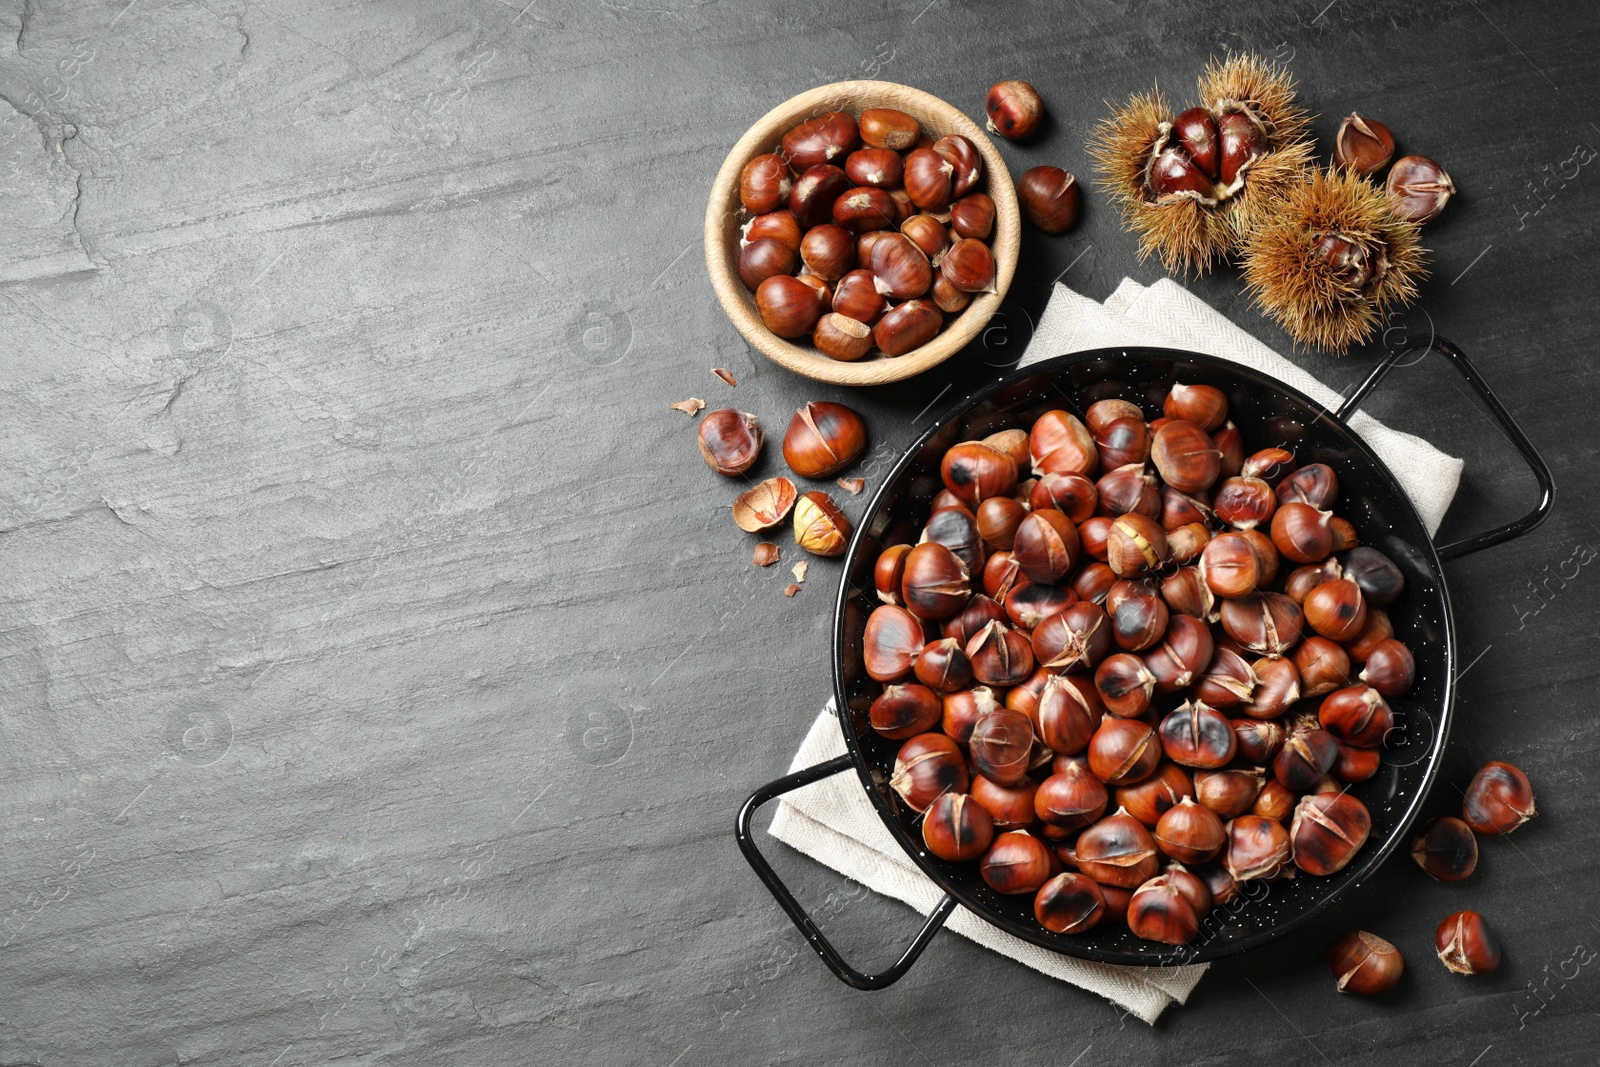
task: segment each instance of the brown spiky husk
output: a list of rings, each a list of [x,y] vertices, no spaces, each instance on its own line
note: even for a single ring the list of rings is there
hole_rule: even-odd
[[[1310,117],[1294,104],[1294,85],[1289,74],[1253,55],[1239,55],[1220,62],[1212,60],[1196,84],[1206,106],[1246,104],[1268,125],[1270,149],[1251,168],[1242,190],[1219,205],[1209,206],[1186,198],[1159,203],[1149,199],[1144,179],[1145,164],[1164,123],[1173,119],[1173,110],[1160,90],[1136,95],[1096,127],[1089,146],[1099,175],[1097,184],[1107,192],[1123,216],[1126,227],[1138,235],[1140,261],[1155,253],[1170,273],[1203,273],[1239,249],[1245,236],[1262,224],[1272,203],[1305,178],[1313,163],[1314,145],[1306,139]]]
[[[1314,172],[1309,181],[1291,188],[1262,226],[1248,235],[1244,249],[1243,279],[1255,305],[1289,332],[1295,342],[1345,353],[1351,344],[1369,341],[1391,308],[1407,306],[1416,296],[1418,283],[1426,277],[1426,251],[1419,242],[1420,227],[1394,215],[1383,192],[1363,178],[1339,171]],[[1389,270],[1362,299],[1352,301],[1314,248],[1317,236],[1334,231],[1385,250]]]

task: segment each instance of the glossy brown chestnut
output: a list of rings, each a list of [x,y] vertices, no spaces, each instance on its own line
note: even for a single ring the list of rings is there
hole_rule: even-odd
[[[1101,468],[1108,471],[1130,465],[1142,465],[1149,457],[1151,438],[1147,425],[1139,418],[1121,418],[1105,423],[1093,432]]]
[[[1291,659],[1299,674],[1300,695],[1306,698],[1322,696],[1351,684],[1351,666],[1348,654],[1341,646],[1325,637],[1313,636],[1305,639],[1291,652]]]
[[[1072,587],[1079,599],[1103,606],[1110,590],[1119,580],[1108,564],[1097,561],[1088,561],[1079,571],[1073,582]]]
[[[965,757],[954,741],[942,734],[924,733],[907,740],[898,751],[890,781],[891,787],[911,808],[924,813],[938,796],[951,793],[964,794],[968,785],[968,775]]]
[[[1009,551],[1000,551],[990,555],[985,564],[983,572],[983,586],[985,594],[991,599],[1002,602],[1016,586],[1027,582],[1013,556]]]
[[[897,152],[882,148],[868,147],[853,152],[847,157],[843,168],[850,181],[860,187],[870,187],[886,190],[900,185],[903,177],[903,159]],[[891,200],[891,213],[894,211]]]
[[[1318,717],[1323,729],[1338,740],[1357,747],[1374,748],[1380,744],[1394,724],[1392,710],[1381,694],[1369,686],[1352,686],[1335,691],[1324,698],[1319,708]]]
[[[1228,709],[1248,704],[1252,700],[1258,680],[1248,661],[1230,648],[1217,647],[1208,665],[1195,683],[1195,697],[1214,708]]]
[[[991,688],[982,685],[946,695],[943,700],[943,709],[941,726],[945,734],[963,746],[969,743],[971,734],[978,721],[986,715],[1004,706]]]
[[[1053,877],[1040,888],[1034,899],[1034,915],[1042,927],[1056,933],[1076,934],[1090,930],[1106,917],[1108,911],[1102,888],[1092,879],[1080,873],[1069,871]]]
[[[1088,746],[1089,765],[1095,776],[1111,786],[1132,784],[1150,776],[1159,764],[1162,753],[1161,744],[1154,730],[1142,720],[1107,717],[1100,724]]]
[[[1270,520],[1277,508],[1277,499],[1271,486],[1261,479],[1238,477],[1223,480],[1214,497],[1213,508],[1218,519],[1237,529],[1252,529]]]
[[[903,355],[925,344],[937,335],[943,323],[943,315],[932,301],[911,299],[885,312],[873,328],[874,341],[885,354],[892,357]]]
[[[1276,491],[1280,505],[1291,503],[1302,503],[1317,509],[1327,509],[1332,505],[1338,494],[1338,479],[1334,471],[1325,464],[1315,463],[1298,468],[1277,484]]]
[[[1359,587],[1355,582],[1348,579],[1337,579],[1318,586],[1307,594],[1302,608],[1306,623],[1319,634],[1334,641],[1348,641],[1354,639],[1366,625],[1367,608]]]
[[[1209,434],[1199,426],[1186,420],[1173,419],[1156,431],[1152,444],[1151,459],[1165,483],[1181,492],[1194,493],[1209,489],[1219,477],[1221,455]]]
[[[1291,846],[1289,833],[1282,823],[1275,820],[1253,815],[1240,815],[1227,824],[1228,838],[1223,856],[1223,864],[1235,880],[1241,882],[1256,878],[1265,879],[1274,877],[1287,867],[1291,859]]]
[[[1263,583],[1260,559],[1249,540],[1241,533],[1223,533],[1211,539],[1202,551],[1198,565],[1200,575],[1215,596],[1223,598],[1240,598],[1254,593]]]
[[[1159,817],[1152,835],[1160,850],[1168,856],[1183,863],[1203,863],[1219,855],[1227,838],[1222,820],[1211,810],[1194,802],[1191,798],[1184,797]]]
[[[1487,764],[1477,772],[1466,790],[1463,806],[1463,819],[1476,832],[1488,835],[1507,835],[1537,814],[1531,784],[1524,773],[1509,763],[1494,761]]]
[[[1117,653],[1106,658],[1095,670],[1095,687],[1108,712],[1120,718],[1137,718],[1149,708],[1154,692],[1156,679],[1141,658],[1130,653]]]
[[[819,164],[805,169],[795,181],[789,194],[787,206],[803,230],[831,222],[834,201],[851,189],[849,179],[839,167],[829,164]]]
[[[1235,736],[1237,753],[1242,759],[1257,765],[1268,765],[1283,745],[1286,735],[1283,726],[1275,721],[1251,719],[1236,719],[1229,722]]]
[[[1501,961],[1501,951],[1498,940],[1490,930],[1480,914],[1471,910],[1463,910],[1448,916],[1436,930],[1435,945],[1438,956],[1448,969],[1456,974],[1469,975],[1488,973],[1497,969]]]
[[[941,277],[956,289],[970,293],[993,292],[998,269],[992,254],[985,242],[974,238],[965,237],[956,241],[938,257],[937,268]]]
[[[927,644],[914,662],[913,671],[920,683],[937,693],[952,693],[968,687],[973,681],[971,665],[963,650],[962,643],[955,639],[947,637]]]
[[[1094,483],[1081,474],[1067,474],[1047,473],[1036,481],[1030,493],[1030,504],[1034,510],[1053,509],[1066,514],[1073,522],[1081,524],[1094,514],[1100,498]]]
[[[1161,874],[1193,908],[1197,916],[1204,916],[1211,910],[1212,902],[1210,890],[1205,880],[1192,871],[1181,862],[1174,860],[1168,864]]]
[[[992,548],[1009,551],[1012,547],[1017,528],[1029,510],[1026,505],[1009,496],[995,496],[984,500],[977,508],[975,515],[979,536]]]
[[[934,620],[945,619],[962,610],[971,594],[970,576],[966,566],[952,551],[942,544],[930,541],[915,546],[906,558],[901,590],[901,603],[918,618]]]
[[[1414,657],[1403,643],[1392,638],[1378,643],[1370,652],[1366,663],[1359,675],[1360,680],[1388,698],[1402,697],[1412,686],[1416,670]]]
[[[875,286],[871,272],[863,268],[848,272],[840,279],[834,290],[832,305],[833,313],[845,316],[870,326],[876,322],[886,307],[886,302]],[[871,343],[870,331],[867,335],[869,348]]]
[[[1166,533],[1154,519],[1138,513],[1128,513],[1115,519],[1107,537],[1108,565],[1121,577],[1141,577],[1157,570],[1167,562],[1170,554]]]
[[[984,438],[982,443],[1010,457],[1019,472],[1027,471],[1031,463],[1031,456],[1029,450],[1029,436],[1026,430],[1015,428],[997,431]],[[1029,485],[1030,494],[1033,487]]]
[[[941,476],[946,488],[970,507],[990,498],[1007,496],[1016,484],[1018,470],[1010,457],[980,442],[965,442],[952,447],[945,452],[941,462]]]
[[[1250,814],[1285,822],[1290,819],[1295,807],[1297,796],[1274,778],[1266,782],[1251,809]]]
[[[1332,550],[1331,514],[1300,502],[1290,502],[1280,506],[1272,517],[1271,534],[1273,544],[1285,558],[1297,563],[1310,564],[1326,559]]]
[[[1050,473],[1093,475],[1098,463],[1098,454],[1090,430],[1075,416],[1063,410],[1051,410],[1038,417],[1030,431],[1030,451],[1033,461],[1033,474],[1041,476]]]
[[[741,201],[745,209],[759,216],[773,212],[786,204],[792,187],[792,182],[787,164],[781,156],[769,153],[757,156],[750,160],[741,171],[739,190]]]
[[[967,565],[969,573],[976,574],[983,569],[986,557],[981,537],[977,533],[975,515],[961,503],[952,499],[951,505],[939,508],[932,513],[924,527],[920,540],[942,543],[953,552]]]
[[[867,108],[862,111],[858,120],[860,140],[871,147],[899,152],[913,146],[921,135],[920,126],[914,117],[901,110],[889,108]]]
[[[994,839],[993,821],[987,810],[963,792],[946,792],[931,801],[923,820],[923,839],[930,852],[942,859],[953,862],[976,859],[985,853]]]
[[[1075,668],[1092,669],[1112,650],[1113,637],[1109,620],[1104,610],[1093,603],[1078,601],[1040,623],[1033,631],[1031,639],[1034,658],[1039,664],[1059,673]]]
[[[742,226],[742,243],[751,243],[763,239],[774,239],[798,253],[802,237],[802,231],[791,213],[786,208],[757,216]]]
[[[1104,708],[1094,687],[1088,683],[1085,676],[1064,676],[1051,674],[1042,690],[1033,716],[1039,739],[1053,752],[1063,755],[1074,755],[1086,749],[1104,714]]]
[[[1360,542],[1359,535],[1351,521],[1336,515],[1330,521],[1330,527],[1333,537],[1333,551],[1338,552],[1345,552],[1359,546]]]
[[[998,834],[979,862],[979,874],[987,884],[998,893],[1009,894],[1035,893],[1051,876],[1053,864],[1050,851],[1043,842],[1024,830],[1012,830]]]
[[[1125,465],[1105,473],[1095,484],[1099,511],[1108,518],[1127,513],[1138,513],[1155,518],[1163,515],[1163,495],[1157,484],[1154,473],[1143,463]]]
[[[931,149],[947,161],[953,167],[952,182],[952,196],[956,198],[963,197],[976,186],[982,175],[982,158],[973,142],[961,135],[947,134],[932,142]]]
[[[1034,658],[1028,637],[998,622],[992,622],[968,641],[965,650],[972,665],[974,677],[983,684],[1002,687],[1015,685],[1027,678],[1034,668]]]
[[[1258,529],[1247,529],[1238,531],[1256,554],[1261,574],[1261,582],[1264,588],[1272,586],[1276,580],[1281,565],[1281,555],[1269,536]]]
[[[845,315],[834,312],[821,316],[814,330],[812,340],[815,347],[828,357],[841,362],[853,362],[866,356],[873,346],[872,330],[867,324]]]
[[[988,116],[987,129],[1011,140],[1022,140],[1036,132],[1043,120],[1044,106],[1039,94],[1029,83],[1019,80],[1006,80],[991,87],[986,95],[985,109]]]
[[[873,274],[878,291],[884,296],[897,301],[907,301],[926,295],[933,280],[934,272],[928,257],[905,233],[886,233],[872,244],[866,266]]]
[[[1336,978],[1338,992],[1371,996],[1381,994],[1394,986],[1402,976],[1404,968],[1403,958],[1397,948],[1385,939],[1364,931],[1354,931],[1339,938],[1328,951],[1327,962]]]
[[[868,618],[863,639],[863,659],[868,675],[875,680],[886,683],[899,680],[911,672],[915,659],[924,646],[925,641],[921,622],[902,607],[885,604],[874,609]]]
[[[1284,655],[1299,641],[1303,633],[1304,617],[1300,607],[1283,594],[1267,592],[1224,600],[1220,612],[1222,626],[1227,635],[1250,651],[1271,655]]]
[[[884,549],[880,554],[874,568],[874,583],[879,600],[883,603],[893,605],[900,605],[900,588],[903,577],[905,560],[913,546],[905,544],[897,544]]]
[[[1478,858],[1478,846],[1473,830],[1462,820],[1452,817],[1441,817],[1429,821],[1414,838],[1411,844],[1410,854],[1419,867],[1436,880],[1450,882],[1464,881],[1475,871]]]
[[[824,298],[821,292],[801,279],[784,274],[778,274],[767,278],[759,283],[755,295],[755,305],[764,325],[778,337],[795,338],[810,334],[824,310]]]
[[[1154,774],[1140,782],[1114,788],[1114,802],[1143,824],[1153,828],[1167,811],[1187,797],[1192,799],[1195,795],[1194,785],[1186,770],[1168,761],[1162,761]]]
[[[1133,889],[1155,875],[1159,868],[1159,859],[1154,839],[1146,827],[1119,808],[1116,813],[1102,819],[1084,831],[1077,839],[1075,850],[1080,871],[1103,885]]]
[[[1109,799],[1105,786],[1091,773],[1075,762],[1069,764],[1066,770],[1052,775],[1040,784],[1034,798],[1035,814],[1043,821],[1051,825],[1071,830],[1090,826],[1104,815]]]
[[[1195,873],[1205,884],[1211,895],[1214,905],[1225,906],[1230,904],[1239,897],[1241,891],[1237,882],[1220,863],[1212,863],[1202,867]]]
[[[1169,419],[1187,421],[1194,424],[1209,433],[1220,428],[1227,419],[1228,403],[1226,395],[1218,388],[1204,384],[1180,384],[1173,385],[1164,400],[1163,411]]]
[[[1381,171],[1391,160],[1395,147],[1395,140],[1387,125],[1352,113],[1341,122],[1334,141],[1333,157],[1334,165],[1363,176],[1371,176]]]
[[[982,776],[973,776],[971,783],[970,797],[989,812],[996,831],[1001,832],[1025,828],[1037,824],[1038,819],[1034,809],[1034,798],[1038,786],[1026,779],[1015,788],[1002,786]]]
[[[708,412],[701,420],[698,430],[698,441],[700,450],[707,463],[717,472],[729,476],[736,476],[750,469],[758,457],[764,441],[764,435],[756,415],[729,408]]]
[[[1340,563],[1343,569],[1343,576],[1350,578],[1357,583],[1369,604],[1385,607],[1398,599],[1404,588],[1404,576],[1397,566],[1383,553],[1373,548],[1362,546],[1350,550],[1341,556]]]
[[[1367,624],[1360,634],[1353,640],[1344,645],[1353,663],[1364,663],[1374,649],[1384,641],[1394,637],[1394,633],[1392,623],[1384,609],[1369,607]]]
[[[1246,459],[1241,469],[1241,474],[1248,477],[1257,477],[1275,486],[1284,478],[1297,469],[1297,463],[1292,453],[1282,448],[1272,447],[1256,451]]]
[[[784,437],[783,452],[786,463],[797,473],[805,477],[820,478],[830,477],[843,470],[856,460],[866,448],[867,438],[864,421],[854,411],[839,403],[814,401],[797,410],[792,418]]]
[[[962,238],[986,240],[992,232],[996,216],[996,208],[993,200],[986,193],[972,192],[952,202],[950,209],[951,228]]]
[[[932,149],[916,149],[905,157],[903,178],[905,191],[917,207],[924,211],[944,211],[952,201],[954,166]]]
[[[1079,531],[1069,518],[1059,511],[1046,509],[1033,511],[1020,522],[1015,533],[1012,552],[1023,573],[1032,581],[1049,584],[1060,581],[1076,565],[1080,550]]]
[[[1159,731],[1163,751],[1167,758],[1180,765],[1193,768],[1212,769],[1222,767],[1232,759],[1237,747],[1236,735],[1226,717],[1202,703],[1186,702],[1162,719]]]
[[[920,250],[932,260],[941,254],[949,246],[950,240],[946,226],[932,215],[918,214],[906,219],[900,226],[901,233],[915,243]]]
[[[1050,165],[1041,165],[1026,170],[1017,183],[1017,193],[1028,221],[1038,229],[1048,234],[1061,234],[1077,223],[1081,209],[1081,192],[1075,177],[1061,168]]]
[[[1166,604],[1152,588],[1141,583],[1122,581],[1107,595],[1106,610],[1111,622],[1112,634],[1118,646],[1127,651],[1140,651],[1150,648],[1160,640],[1168,628],[1169,612]],[[1136,591],[1118,596],[1119,587],[1129,587]]]
[[[1183,566],[1161,581],[1161,594],[1172,612],[1202,620],[1210,619],[1215,607],[1215,595],[1201,576],[1197,566]],[[1169,538],[1169,547],[1175,546],[1180,540],[1179,535],[1190,527],[1183,527]]]
[[[1077,600],[1075,592],[1069,586],[1036,583],[1023,578],[1016,582],[1005,598],[1004,605],[1005,614],[1017,628],[1029,631],[1037,629],[1046,619],[1063,611]]]
[[[1421,156],[1408,156],[1394,162],[1387,179],[1385,189],[1390,207],[1401,217],[1417,223],[1429,221],[1440,213],[1456,191],[1453,181],[1441,165],[1431,159]]]
[[[1338,755],[1331,772],[1337,780],[1352,784],[1370,780],[1377,772],[1381,764],[1381,752],[1374,748],[1359,748],[1340,742],[1338,746]]]
[[[1085,421],[1092,432],[1097,434],[1113,420],[1123,418],[1144,421],[1144,414],[1139,405],[1125,399],[1112,398],[1094,401],[1085,412]]]
[[[1277,780],[1292,791],[1305,792],[1330,770],[1336,760],[1338,752],[1336,739],[1324,729],[1294,729],[1273,762],[1273,772]]]
[[[798,258],[794,249],[775,238],[762,238],[745,243],[739,252],[737,268],[740,277],[744,284],[753,291],[769,277],[792,274],[797,267]]]
[[[1326,876],[1343,869],[1366,842],[1371,830],[1370,813],[1362,802],[1348,793],[1337,792],[1309,795],[1302,798],[1295,810],[1289,832],[1293,860],[1300,869],[1312,875]]]
[[[986,714],[976,723],[968,741],[972,764],[975,771],[1001,785],[1015,787],[1023,781],[1028,771],[1034,736],[1031,721],[1026,715],[1006,708],[1000,708]]]
[[[1242,435],[1238,427],[1230,420],[1212,434],[1214,442],[1221,453],[1221,476],[1225,478],[1237,476],[1241,474],[1245,456]]]
[[[874,730],[886,738],[903,740],[934,729],[941,720],[942,703],[938,695],[928,688],[919,684],[895,685],[891,683],[869,708],[869,720]]]
[[[1280,656],[1266,656],[1252,663],[1252,670],[1257,680],[1257,685],[1249,703],[1241,709],[1251,718],[1264,720],[1274,718],[1282,714],[1302,696],[1299,675],[1291,660]]]
[[[799,123],[784,134],[782,140],[782,153],[794,170],[801,171],[818,164],[828,163],[847,154],[858,143],[858,126],[855,118],[843,111],[834,111]]]
[[[1266,781],[1262,768],[1247,768],[1230,768],[1217,771],[1195,773],[1193,781],[1196,802],[1210,809],[1223,819],[1228,820],[1250,813]]]
[[[1128,906],[1127,920],[1130,930],[1139,937],[1168,944],[1179,945],[1192,941],[1198,934],[1199,920],[1193,907],[1168,876],[1162,875],[1151,879],[1138,887],[1133,893]]]
[[[1168,695],[1186,688],[1194,682],[1211,662],[1214,656],[1214,639],[1208,626],[1199,619],[1184,614],[1170,619],[1158,645],[1145,656],[1146,666],[1156,681],[1155,689],[1158,694]]]

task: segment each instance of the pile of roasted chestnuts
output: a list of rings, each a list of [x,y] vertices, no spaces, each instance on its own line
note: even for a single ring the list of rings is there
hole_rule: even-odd
[[[809,337],[817,350],[838,361],[857,361],[875,350],[894,358],[928,343],[976,294],[995,291],[998,268],[988,242],[995,226],[996,204],[984,190],[983,160],[972,140],[956,134],[931,138],[912,115],[894,108],[871,107],[855,115],[837,110],[806,120],[785,133],[775,151],[756,156],[743,167],[739,183],[740,202],[751,217],[744,225],[737,266],[765,327],[783,339]]]
[[[996,893],[1033,895],[1035,918],[1050,931],[1076,934],[1104,922],[1124,922],[1139,937],[1178,946],[1196,940],[1209,909],[1237,898],[1245,881],[1333,875],[1357,857],[1372,827],[1369,812],[1347,786],[1373,777],[1394,716],[1388,701],[1410,690],[1417,666],[1384,611],[1403,591],[1402,571],[1333,511],[1340,484],[1334,469],[1272,446],[1250,453],[1229,415],[1227,394],[1210,385],[1179,382],[1166,393],[1154,417],[1128,399],[1097,399],[1080,418],[1064,410],[1048,410],[1030,425],[950,446],[925,526],[881,551],[873,573],[879,599],[862,636],[864,671],[882,687],[867,711],[874,731],[900,744],[890,785],[919,818],[927,851],[947,862],[971,862]]]

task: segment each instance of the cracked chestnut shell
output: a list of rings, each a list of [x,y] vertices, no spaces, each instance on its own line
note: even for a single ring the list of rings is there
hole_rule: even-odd
[[[1448,882],[1464,881],[1475,871],[1478,858],[1478,848],[1476,838],[1471,828],[1461,819],[1447,816],[1430,820],[1413,839],[1409,854],[1421,869],[1436,880]]]
[[[1324,876],[1333,874],[1347,866],[1367,840],[1371,829],[1370,813],[1362,802],[1347,792],[1306,795],[1297,805],[1289,831],[1293,860],[1298,867],[1310,874]]]
[[[728,408],[711,411],[702,418],[698,431],[699,448],[707,463],[717,472],[729,476],[742,474],[754,465],[764,442],[764,436],[757,415]]]
[[[1119,808],[1116,813],[1102,819],[1087,829],[1078,837],[1075,848],[1079,869],[1100,884],[1127,889],[1134,889],[1155,875],[1159,868],[1159,859],[1155,843],[1147,827]]]
[[[964,793],[948,792],[938,796],[927,809],[923,823],[923,839],[930,852],[942,859],[953,862],[976,859],[988,849],[994,837],[993,819],[986,809]]]
[[[1448,916],[1436,930],[1435,945],[1438,956],[1448,969],[1457,974],[1470,975],[1488,973],[1497,969],[1501,961],[1501,949],[1498,941],[1480,914],[1471,910],[1463,910]]]
[[[1463,818],[1476,832],[1491,835],[1503,835],[1511,833],[1536,814],[1533,791],[1527,776],[1513,765],[1498,760],[1487,764],[1475,775],[1466,791],[1463,806]]]
[[[814,401],[795,411],[785,434],[782,449],[786,463],[798,474],[812,478],[827,478],[843,470],[856,460],[866,448],[867,436],[864,422],[858,414],[843,404]]]
[[[1104,894],[1099,884],[1088,876],[1075,872],[1065,872],[1054,877],[1040,888],[1034,899],[1034,913],[1038,922],[1048,930],[1058,933],[1081,933],[1093,928],[1109,913]]]
[[[1353,931],[1340,937],[1328,950],[1327,961],[1337,980],[1337,989],[1341,992],[1370,996],[1384,993],[1398,982],[1404,971],[1403,957],[1397,948],[1385,939],[1365,931]]]

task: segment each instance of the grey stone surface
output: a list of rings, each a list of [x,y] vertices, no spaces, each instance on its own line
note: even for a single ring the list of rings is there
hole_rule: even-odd
[[[1596,948],[1595,565],[1564,562],[1597,542],[1592,324],[1600,178],[1573,151],[1595,143],[1600,19],[1589,4],[1282,4],[632,3],[10,0],[0,5],[0,1001],[0,1063],[48,1065],[295,1064],[1238,1063],[1592,1064],[1600,967],[1563,965],[1578,944]],[[738,857],[729,828],[741,798],[782,769],[829,688],[828,612],[837,565],[819,562],[793,601],[725,517],[733,489],[698,460],[689,420],[666,406],[690,394],[756,411],[774,428],[805,398],[849,399],[876,435],[869,482],[914,434],[916,413],[996,374],[1005,354],[967,355],[905,386],[848,394],[792,378],[748,350],[716,306],[698,237],[709,179],[739,132],[781,99],[821,82],[872,75],[928,88],[976,115],[991,81],[1024,76],[1041,87],[1056,123],[1038,144],[1002,148],[1016,170],[1048,160],[1085,175],[1084,135],[1107,101],[1156,81],[1185,88],[1212,52],[1251,47],[1291,63],[1327,137],[1350,109],[1389,121],[1406,149],[1442,156],[1464,193],[1429,235],[1438,265],[1406,327],[1436,326],[1474,355],[1558,471],[1558,512],[1532,537],[1450,567],[1467,673],[1437,809],[1485,758],[1510,758],[1534,776],[1543,815],[1513,840],[1486,843],[1481,873],[1464,887],[1430,884],[1399,858],[1328,917],[1265,951],[1223,963],[1154,1029],[957,939],[942,936],[903,982],[880,995],[849,992],[823,970]],[[1371,410],[1468,458],[1446,537],[1526,508],[1532,492],[1512,453],[1445,370],[1424,362],[1372,399]],[[1018,339],[1056,278],[1103,298],[1123,275],[1157,279],[1094,194],[1082,226],[1062,239],[1027,233],[1013,301]],[[917,920],[774,845],[775,859],[855,957],[885,960]],[[1360,925],[1396,939],[1412,964],[1404,986],[1378,1004],[1335,996],[1320,955],[1332,935]],[[1493,978],[1454,979],[1430,958],[1432,925],[1461,906],[1478,907],[1504,935],[1508,961]],[[1194,288],[1279,345],[1224,271]],[[1297,356],[1338,389],[1358,381],[1377,349],[1344,359]]]

